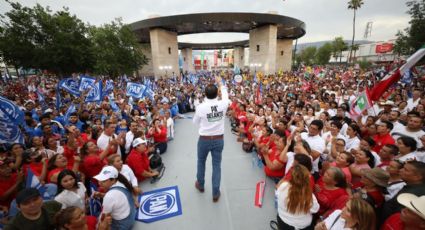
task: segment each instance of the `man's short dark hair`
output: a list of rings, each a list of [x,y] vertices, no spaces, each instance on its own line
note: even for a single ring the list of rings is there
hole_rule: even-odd
[[[324,126],[322,121],[320,120],[313,120],[310,125],[314,125],[318,127],[319,131],[323,129],[323,125]]]
[[[398,146],[397,146],[393,144],[385,144],[384,147],[386,147],[390,149],[390,154],[395,156],[396,155],[398,154],[399,150]]]
[[[336,120],[335,120],[331,122],[331,125],[333,125],[337,127],[339,131],[340,129],[341,131],[342,125],[343,127],[342,123]]]
[[[218,89],[215,85],[211,84],[209,84],[205,89],[205,94],[208,99],[214,99],[216,98],[218,93]]]
[[[394,126],[391,122],[387,121],[381,121],[381,123],[385,124],[388,130],[389,128],[390,132],[392,130]]]
[[[422,183],[425,184],[425,163],[420,161],[408,161],[405,163],[412,165],[415,169],[416,170],[416,174],[419,174],[422,178]]]

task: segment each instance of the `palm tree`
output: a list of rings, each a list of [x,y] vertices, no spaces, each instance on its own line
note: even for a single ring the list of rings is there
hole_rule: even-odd
[[[363,0],[350,0],[348,3],[348,9],[352,9],[353,11],[353,35],[352,40],[349,57],[348,62],[352,61],[351,60],[354,42],[355,36],[355,28],[356,12],[364,3],[363,4]]]

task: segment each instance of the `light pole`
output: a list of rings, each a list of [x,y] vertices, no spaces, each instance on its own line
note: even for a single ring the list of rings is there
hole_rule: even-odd
[[[165,76],[167,76],[168,70],[171,70],[172,68],[172,66],[159,66],[160,71],[161,70],[165,70]]]

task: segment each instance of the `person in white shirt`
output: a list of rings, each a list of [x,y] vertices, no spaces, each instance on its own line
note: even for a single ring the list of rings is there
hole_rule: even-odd
[[[205,102],[201,103],[197,108],[192,122],[199,125],[199,138],[197,148],[198,155],[197,166],[197,179],[194,186],[201,192],[204,192],[205,174],[205,165],[208,154],[211,150],[213,171],[212,176],[212,185],[213,201],[217,202],[220,196],[221,165],[222,153],[224,145],[223,135],[224,133],[224,125],[226,112],[230,102],[228,95],[227,88],[222,85],[221,77],[216,77],[215,80],[217,85],[219,85],[221,93],[221,100],[218,100],[218,88],[212,84],[208,85],[205,89],[205,93],[206,97]]]
[[[167,139],[169,140],[173,140],[174,138],[174,121],[169,111],[166,111],[165,114],[166,121],[167,133]]]
[[[408,121],[406,126],[403,126],[398,128],[394,127],[390,133],[394,140],[396,140],[400,137],[404,136],[408,136],[413,138],[416,140],[418,149],[423,147],[421,140],[420,142],[420,136],[421,138],[424,134],[425,136],[425,131],[422,130],[423,124],[423,119],[419,116],[416,114],[412,113],[407,116],[409,116]]]
[[[360,198],[351,198],[346,204],[342,210],[336,210],[327,217],[324,221],[317,224],[314,229],[317,230],[343,230],[366,229],[376,229],[376,217],[375,212],[371,205],[364,200]]]
[[[131,229],[135,222],[136,212],[135,205],[133,200],[132,193],[133,187],[123,175],[119,173],[115,167],[111,166],[105,166],[98,175],[94,176],[94,179],[98,180],[100,187],[107,191],[103,199],[102,206],[102,214],[108,215],[112,215],[112,220],[111,229]]]
[[[419,103],[421,99],[421,97],[420,97],[422,92],[420,91],[422,90],[416,89],[415,89],[412,94],[412,98],[409,98],[407,101],[407,110],[410,111],[414,109]]]
[[[106,123],[105,126],[104,130],[97,140],[97,145],[101,150],[105,150],[110,142],[113,146],[111,153],[116,153],[120,155],[121,155],[120,145],[124,145],[124,137],[125,133],[121,133],[118,135],[115,134],[116,124],[110,123]]]
[[[58,183],[57,181],[58,188],[56,197],[53,199],[62,204],[62,210],[68,207],[75,206],[85,210],[86,190],[85,186],[82,182],[78,182],[76,174],[72,170],[64,169],[59,173],[58,178]]]
[[[398,161],[404,162],[412,160],[418,160],[415,158],[417,158],[416,154],[417,144],[416,140],[410,137],[406,136],[405,136],[397,139],[396,144],[399,149],[399,154],[395,156],[395,159],[400,160]]]
[[[140,188],[139,189],[138,181],[133,171],[127,164],[123,164],[123,161],[121,157],[117,154],[113,154],[108,157],[108,164],[116,168],[120,174],[122,174],[130,183],[133,187],[133,198],[136,205],[137,207],[138,205],[138,195],[142,192]]]
[[[281,180],[277,186],[276,194],[277,196],[278,211],[277,222],[278,229],[304,229],[309,227],[312,223],[313,214],[319,210],[319,204],[313,193],[310,183],[310,172],[304,165],[297,164],[292,167],[291,178],[289,181]]]
[[[313,174],[318,177],[319,169],[319,161],[321,156],[325,150],[326,146],[325,145],[325,140],[319,135],[321,131],[323,128],[323,122],[320,120],[313,120],[310,125],[308,129],[308,133],[305,132],[301,133],[301,138],[306,141],[309,145],[311,149],[311,155],[313,158]]]
[[[137,122],[134,121],[130,123],[130,130],[126,133],[125,138],[125,151],[126,155],[129,154],[131,147],[131,145],[134,139],[134,136],[137,131],[137,126],[138,126]]]
[[[346,147],[346,151],[350,152],[353,149],[359,149],[360,145],[360,140],[358,137],[359,133],[360,135],[360,130],[359,126],[355,124],[351,124],[347,129],[346,144],[345,149]]]

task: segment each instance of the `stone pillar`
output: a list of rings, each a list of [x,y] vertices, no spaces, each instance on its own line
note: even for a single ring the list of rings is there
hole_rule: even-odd
[[[277,29],[277,25],[266,25],[255,29],[250,30],[249,39],[250,54],[249,55],[250,68],[252,72],[256,69],[257,73],[259,70],[265,74],[274,74],[276,70],[276,61]],[[250,65],[255,65],[255,67]]]
[[[234,50],[233,54],[234,58],[234,65],[242,69],[244,66],[244,47],[235,47]]]
[[[186,48],[181,50],[181,54],[183,58],[183,72],[187,72],[186,71],[190,72],[194,72],[193,58],[192,53],[192,48]]]
[[[277,41],[276,56],[276,72],[280,71],[281,70],[285,71],[289,71],[291,70],[292,60],[292,55],[293,51],[292,50],[292,46],[293,40],[291,39],[278,39]]]
[[[147,59],[147,64],[145,65],[140,69],[139,70],[142,76],[154,76],[154,71],[153,67],[152,58],[151,45],[148,43],[145,43],[141,44],[141,49],[143,53]]]
[[[165,77],[167,74],[167,77],[171,77],[173,72],[177,75],[179,74],[178,49],[177,37],[177,33],[158,28],[150,29],[150,36],[152,55],[152,61],[153,71],[156,78],[158,78],[161,76]]]

